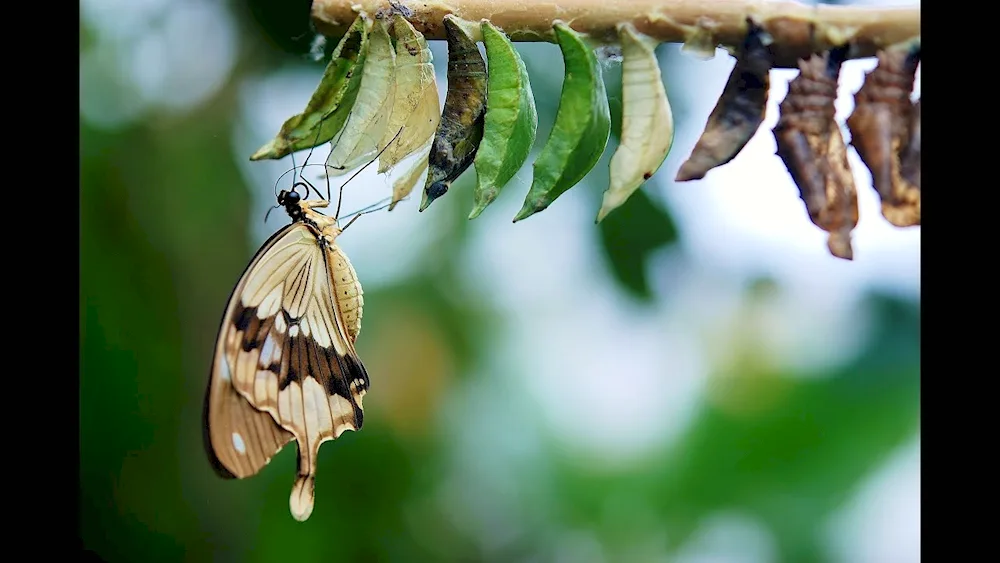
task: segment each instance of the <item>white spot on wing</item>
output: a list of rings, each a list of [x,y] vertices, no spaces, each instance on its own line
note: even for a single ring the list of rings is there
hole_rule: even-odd
[[[231,381],[231,374],[228,362],[225,358],[220,356],[217,361],[219,365],[219,374],[222,380],[227,381]]]
[[[260,352],[260,359],[262,367],[266,368],[273,354],[275,345],[274,339],[269,335],[265,340]],[[278,318],[282,317],[278,314]]]
[[[299,332],[299,327],[298,325],[294,325],[289,328],[289,329],[288,333],[290,337],[297,337]]]
[[[363,380],[357,379],[350,384],[350,389],[359,407],[363,406],[362,405],[362,400],[365,394],[366,394],[366,390],[363,385],[364,384]]]
[[[246,449],[245,444],[242,437],[239,433],[232,433],[232,439],[233,445],[237,452],[241,454],[246,454]]]

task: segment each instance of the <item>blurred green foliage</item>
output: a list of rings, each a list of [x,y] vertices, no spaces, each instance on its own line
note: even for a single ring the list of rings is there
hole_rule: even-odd
[[[654,202],[640,189],[620,207],[610,214],[599,224],[600,238],[604,252],[618,281],[632,294],[647,301],[653,297],[645,268],[648,257],[654,252],[677,241],[677,231],[671,217],[664,209]]]
[[[866,306],[876,326],[857,358],[807,378],[747,360],[737,372],[711,384],[694,418],[676,442],[623,469],[607,470],[563,448],[555,434],[543,434],[540,453],[510,475],[518,487],[494,506],[485,485],[456,478],[457,445],[467,425],[453,416],[464,386],[500,376],[490,357],[510,319],[487,305],[489,288],[469,285],[462,257],[476,223],[467,220],[465,199],[435,216],[436,242],[408,277],[366,292],[365,323],[358,345],[373,377],[363,432],[347,434],[321,450],[316,511],[306,524],[293,521],[287,508],[295,461],[294,446],[287,447],[259,475],[244,481],[221,481],[210,470],[201,442],[201,406],[219,319],[230,291],[254,250],[247,239],[251,189],[232,149],[237,90],[242,78],[300,62],[305,40],[292,35],[293,10],[260,4],[250,11],[270,27],[263,33],[252,18],[237,17],[241,53],[225,85],[206,102],[179,113],[153,112],[119,127],[100,126],[81,115],[81,330],[80,441],[81,533],[84,545],[108,561],[553,561],[560,548],[554,539],[567,530],[588,530],[603,544],[608,561],[635,561],[634,546],[665,534],[664,550],[677,549],[713,512],[735,508],[758,518],[774,535],[782,562],[826,561],[820,535],[823,523],[892,452],[919,432],[919,304],[875,295]],[[656,294],[646,266],[650,255],[680,240],[669,209],[642,190],[598,227],[583,222],[578,237],[599,228],[596,240],[621,290],[647,301]],[[525,57],[539,106],[539,139],[547,137],[559,92],[557,48],[548,59]],[[606,161],[565,197],[599,197],[607,183]],[[454,505],[489,513],[486,533],[479,533]],[[614,67],[605,70],[610,96],[620,95]],[[485,443],[473,455],[488,466],[496,453]],[[87,49],[99,32],[84,25],[80,50]],[[472,175],[464,175],[455,191],[471,194]],[[504,540],[501,532],[520,523],[522,532]],[[620,106],[612,105],[614,135],[620,125]],[[105,95],[121,96],[118,83],[107,83]]]
[[[248,32],[256,33],[256,37],[265,41],[277,50],[291,55],[304,56],[309,53],[315,33],[310,17],[312,4],[312,0],[249,0],[244,3],[235,3],[234,8],[244,8],[242,14],[255,25]]]

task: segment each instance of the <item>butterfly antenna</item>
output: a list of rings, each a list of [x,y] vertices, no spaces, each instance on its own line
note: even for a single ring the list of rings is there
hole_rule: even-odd
[[[331,154],[332,154],[346,130],[351,116],[354,112],[353,107],[349,114],[344,126],[339,133],[336,141],[331,141]],[[327,180],[328,194],[327,201],[331,201],[332,197],[329,187],[329,170],[324,170]],[[346,166],[333,166],[329,164],[329,157],[326,164],[326,167],[336,170],[345,170]],[[339,214],[340,202],[342,195],[343,183],[339,189],[337,212]]]
[[[338,202],[334,219],[338,221],[341,208],[343,191],[344,186],[355,178],[359,174],[379,158],[382,154],[399,136],[403,130],[402,126],[395,136],[366,164],[358,170],[346,181],[340,187],[338,198]]]
[[[277,198],[277,186],[281,181],[283,177],[289,173],[297,170],[298,168],[293,165],[293,168],[288,169],[279,176],[274,185],[275,198]],[[293,189],[295,184],[293,183]]]
[[[323,129],[323,122],[328,118],[321,118],[314,141],[307,155],[304,163],[300,169],[299,167],[299,180],[296,184],[300,183],[306,186],[307,192],[306,199],[308,199],[310,192],[310,188],[319,194],[321,192],[307,180],[304,175],[304,169],[309,165],[309,161],[317,145]],[[294,163],[294,153],[293,156],[293,169],[297,168]]]
[[[347,128],[347,122],[345,122],[345,126],[341,129],[337,135],[337,139],[330,142],[332,155],[333,150],[339,143]],[[327,189],[328,187],[327,201],[331,201],[331,196],[329,180],[329,170],[324,170],[324,175],[327,180]],[[326,168],[330,168],[336,170],[345,170],[346,166],[334,166],[329,164],[329,156],[325,164]],[[353,108],[352,111],[348,116],[348,120],[353,112]]]
[[[306,192],[304,199],[308,199],[310,192],[310,184],[305,180],[300,171],[299,176],[300,181],[296,181],[293,173],[293,184],[291,190],[296,192],[296,188],[300,185],[305,186]],[[293,165],[291,171],[299,170],[299,167],[295,163],[294,152],[290,154]],[[278,183],[276,181],[275,190]],[[302,168],[306,167],[305,163]],[[283,177],[284,173],[279,179]]]
[[[275,205],[268,209],[267,213],[266,213],[264,218],[264,222],[265,224],[267,220],[271,211],[280,207],[282,206],[278,205]]]
[[[280,183],[284,176],[294,171],[300,171],[308,166],[312,166],[316,167],[319,166],[326,167],[327,165],[320,163],[312,163],[299,166],[293,167],[295,168],[290,168],[283,172],[281,176],[276,180],[275,185],[275,192],[277,192],[277,185]],[[293,183],[293,188],[299,185],[301,185],[307,188],[311,185],[307,182],[303,181],[301,182]],[[315,186],[312,188],[318,192],[319,194],[319,190],[316,190]]]

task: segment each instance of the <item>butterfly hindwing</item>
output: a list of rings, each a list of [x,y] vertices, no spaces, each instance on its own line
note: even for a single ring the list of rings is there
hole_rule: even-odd
[[[258,265],[259,261],[287,231],[295,225],[290,225],[273,236],[265,243],[251,262],[231,295],[216,344],[211,374],[204,404],[204,441],[210,461],[218,474],[226,478],[246,478],[254,475],[293,438],[292,434],[278,425],[270,414],[255,408],[236,390],[232,383],[233,363],[227,353],[234,335],[228,330],[228,326],[248,274]]]
[[[280,427],[268,413],[256,409],[230,384],[230,374],[226,359],[220,356],[215,361],[214,375],[211,379],[205,402],[205,441],[210,460],[217,473],[224,478],[244,478],[256,474],[286,444],[293,438],[292,434]]]
[[[278,233],[265,245],[244,275],[232,297],[217,343],[226,363],[215,368],[212,381],[223,378],[223,367],[229,366],[231,386],[249,409],[269,417],[272,425],[297,440],[299,449],[298,474],[289,503],[293,516],[300,520],[307,519],[312,509],[317,455],[321,443],[339,437],[345,430],[360,430],[363,418],[361,400],[368,387],[368,375],[353,349],[357,330],[344,322],[345,315],[360,322],[360,303],[337,298],[338,294],[348,296],[360,293],[353,270],[345,271],[342,265],[347,260],[335,245],[325,244],[318,229],[304,222],[296,222]]]

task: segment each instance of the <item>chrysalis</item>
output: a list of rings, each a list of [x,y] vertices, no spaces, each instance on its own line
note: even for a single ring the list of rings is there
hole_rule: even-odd
[[[681,166],[676,176],[676,181],[685,181],[703,178],[711,169],[726,164],[736,157],[757,131],[764,119],[769,90],[769,72],[772,66],[772,59],[769,47],[770,37],[751,18],[747,18],[748,32],[726,86],[708,120],[705,130],[692,151],[691,155]]]
[[[447,93],[439,124],[432,143],[429,155],[429,169],[419,210],[424,211],[432,202],[446,193],[451,185],[473,162],[483,134],[487,92],[487,71],[486,64],[474,40],[453,16],[449,15],[444,18],[448,47]]]
[[[836,48],[822,55],[813,55],[807,60],[799,61],[800,74],[790,82],[788,93],[779,106],[780,118],[773,131],[777,146],[777,154],[783,161],[799,190],[812,222],[829,233],[828,248],[833,255],[848,260],[852,260],[851,232],[858,222],[857,194],[848,161],[846,147],[839,127],[834,118],[838,79],[846,48]]]
[[[855,108],[847,122],[852,138],[852,143],[861,159],[871,172],[873,185],[879,194],[882,204],[882,214],[892,224],[899,227],[920,225],[919,148],[919,114],[913,124],[915,109],[910,97],[919,60],[919,48],[911,52],[901,51],[882,51],[877,54],[878,63],[875,69],[866,75],[863,85],[855,95]],[[914,163],[912,154],[917,154],[915,183],[902,173],[902,157],[909,148],[909,167],[912,175]],[[916,124],[916,144],[911,146],[912,128]]]
[[[914,106],[911,122],[909,143],[903,151],[901,158],[901,174],[903,178],[914,186],[919,193],[920,187],[920,167],[921,144],[920,121],[920,101],[918,100]]]
[[[622,113],[620,142],[610,161],[610,183],[602,198],[602,203],[597,216],[597,222],[602,221],[608,214],[622,205],[659,169],[673,144],[674,134],[674,119],[655,54],[659,41],[638,32],[633,25],[627,23],[617,25],[623,53],[622,76]]]
[[[393,104],[395,89],[395,53],[387,30],[382,20],[375,20],[368,37],[369,48],[356,101],[339,135],[332,140],[332,149],[327,160],[327,174],[334,176],[349,173],[368,160],[379,149],[378,144],[388,125],[388,116]]]
[[[395,70],[396,89],[387,126],[379,146],[379,150],[388,146],[379,161],[378,173],[382,174],[419,149],[431,140],[440,120],[439,98],[431,52],[425,40],[404,17],[394,17],[392,23],[391,30],[396,49]],[[403,132],[390,145],[390,140],[401,129]]]
[[[527,71],[523,61],[507,35],[484,18],[480,24],[488,60],[487,101],[482,141],[474,160],[477,177],[477,184],[474,191],[474,206],[468,218],[474,219],[492,202],[525,162],[534,143],[537,127],[537,113]]]
[[[574,30],[566,22],[556,21],[553,30],[564,60],[564,77],[558,108],[552,128],[534,163],[532,184],[521,208],[513,220],[519,222],[545,209],[564,193],[581,181],[594,167],[603,153],[610,137],[611,124],[609,104],[601,68],[592,43],[586,36]]]

